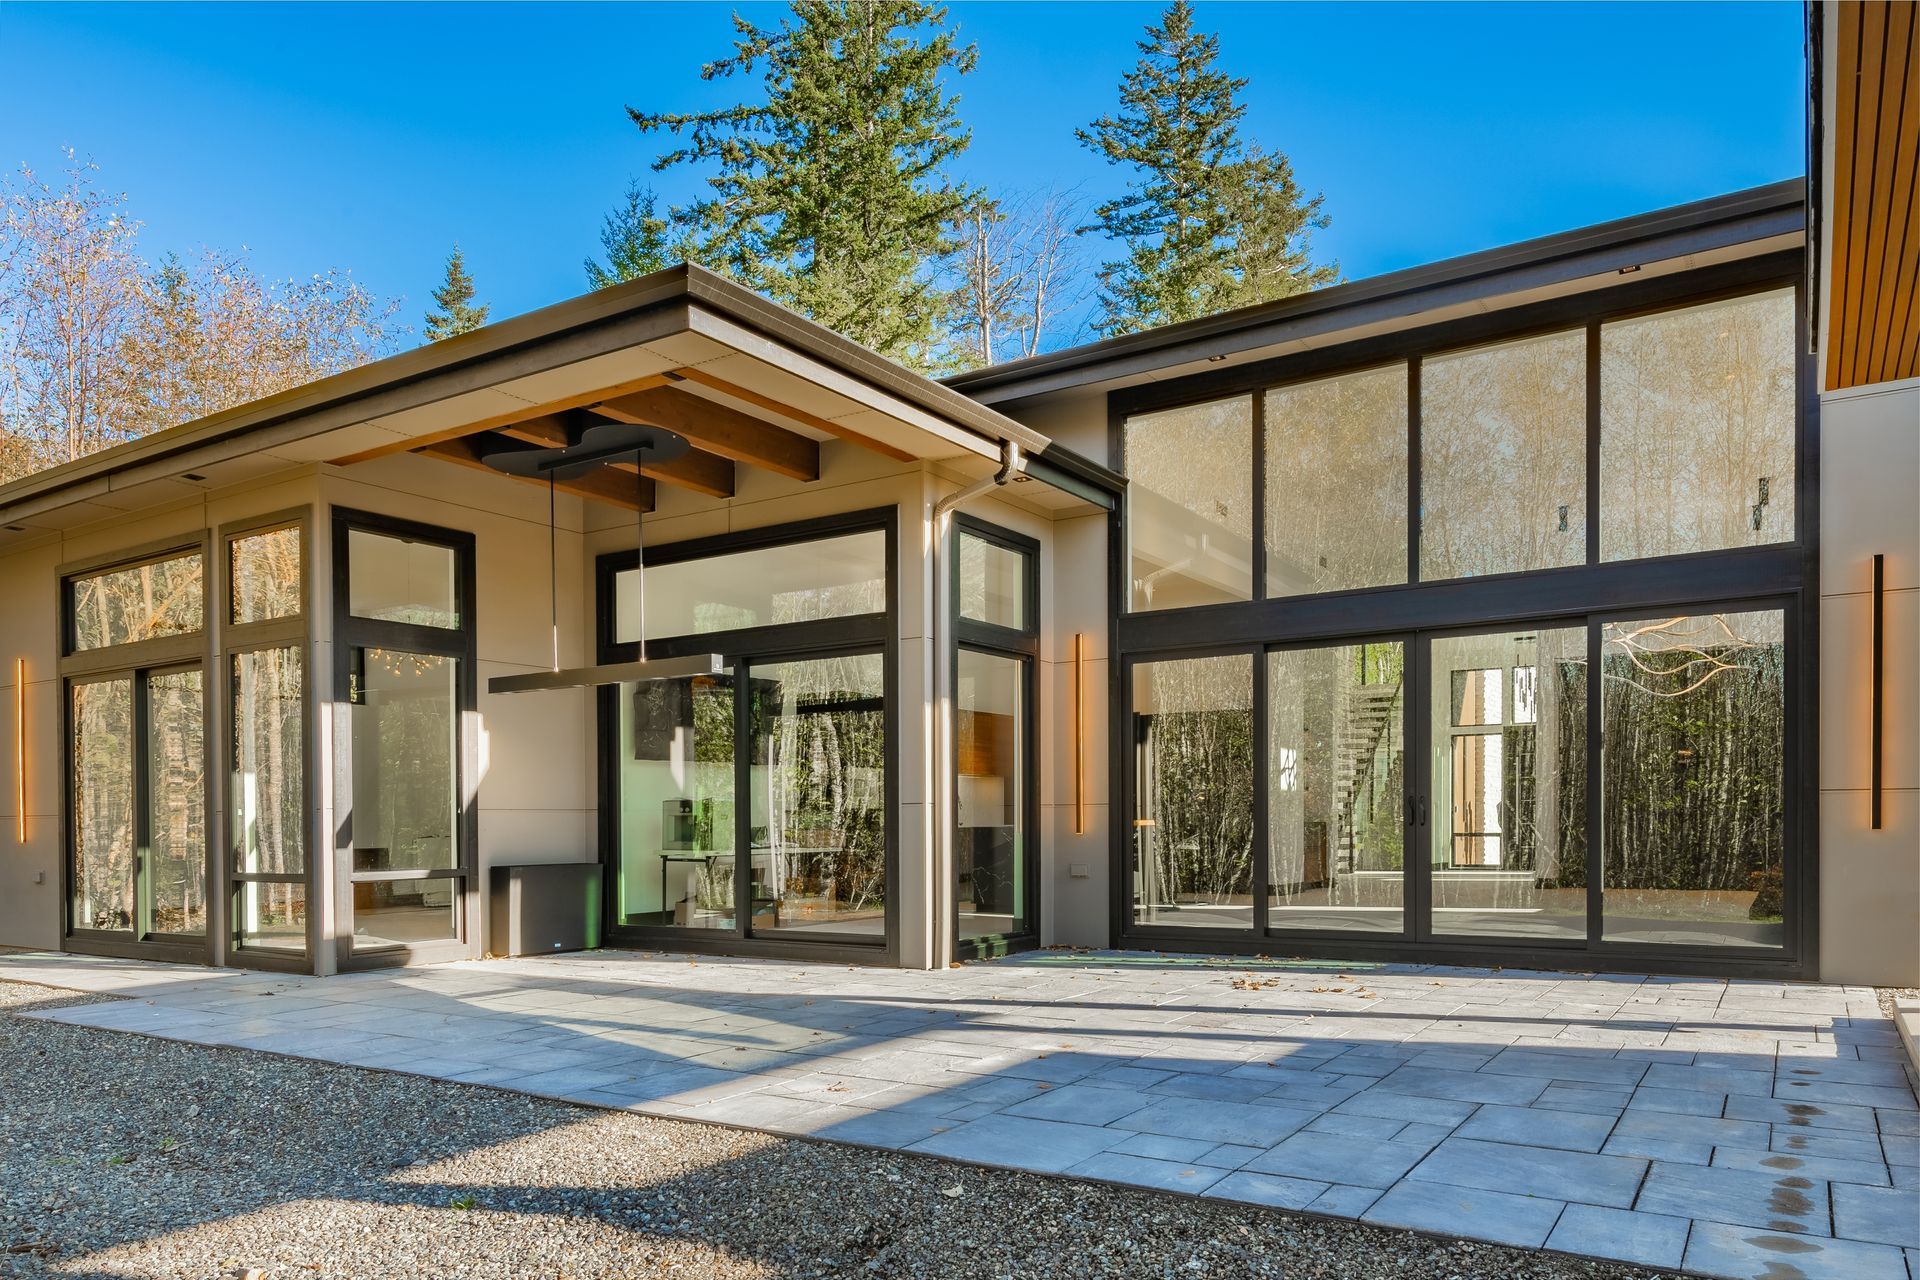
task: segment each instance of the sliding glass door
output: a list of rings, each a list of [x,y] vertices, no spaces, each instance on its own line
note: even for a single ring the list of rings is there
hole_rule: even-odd
[[[1263,653],[1142,659],[1129,664],[1132,836],[1127,889],[1135,931],[1191,930],[1191,937],[1423,943],[1553,953],[1779,951],[1789,935],[1785,833],[1791,826],[1790,609],[1758,606],[1621,617],[1572,617],[1535,625],[1271,648]]]
[[[130,942],[174,942],[202,945],[208,930],[205,712],[202,669],[195,667],[76,680],[70,684],[70,783],[72,802],[71,926],[74,932]]]
[[[797,955],[860,947],[870,955],[891,947],[894,935],[897,788],[893,762],[892,527],[890,509],[647,549],[647,658],[718,653],[723,669],[713,675],[623,683],[601,691],[603,834],[609,881],[607,932],[617,943]],[[638,570],[631,551],[600,558],[601,662],[631,661],[641,656]]]

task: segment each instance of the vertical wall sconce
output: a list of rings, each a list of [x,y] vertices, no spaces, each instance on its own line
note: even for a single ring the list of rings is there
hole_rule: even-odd
[[[25,678],[24,658],[16,658],[14,677],[14,723],[15,729],[14,752],[14,798],[16,814],[16,841],[23,846],[26,842],[26,781]]]
[[[1869,780],[1871,829],[1879,830],[1883,827],[1883,685],[1884,643],[1884,554],[1875,554],[1872,558],[1872,616],[1871,659]]]
[[[1081,835],[1086,832],[1086,816],[1084,770],[1086,726],[1085,703],[1085,633],[1076,633],[1074,641],[1073,682],[1073,756],[1074,834]]]

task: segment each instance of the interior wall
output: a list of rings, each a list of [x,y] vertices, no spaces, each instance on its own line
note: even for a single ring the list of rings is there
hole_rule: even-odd
[[[1821,406],[1820,617],[1819,731],[1820,740],[1820,975],[1823,981],[1901,986],[1920,986],[1920,379],[1827,394]],[[1875,831],[1870,825],[1871,556],[1884,556],[1883,826]]]
[[[66,765],[62,750],[63,694],[59,672],[59,567],[179,539],[186,543],[233,524],[313,504],[317,489],[310,468],[291,475],[208,491],[199,498],[78,527],[0,556],[0,711],[0,907],[0,945],[55,949],[61,943],[62,808]],[[222,622],[212,608],[222,564],[217,558],[205,567],[203,583],[214,625],[205,633],[210,745],[218,718],[214,700],[226,686],[214,664]],[[16,794],[22,755],[16,750],[15,659],[25,659],[24,777],[26,797],[26,841],[19,841]],[[217,790],[209,788],[210,832],[217,841],[223,828]]]

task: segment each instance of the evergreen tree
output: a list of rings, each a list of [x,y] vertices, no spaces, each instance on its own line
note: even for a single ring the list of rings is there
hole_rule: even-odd
[[[735,15],[735,54],[703,67],[704,80],[759,74],[762,88],[753,101],[703,114],[628,113],[645,132],[668,131],[685,142],[655,162],[657,171],[682,163],[710,164],[709,195],[674,213],[690,235],[699,260],[885,355],[926,368],[946,324],[949,299],[932,267],[951,248],[950,231],[974,195],[944,172],[971,142],[942,76],[970,72],[977,58],[973,46],[960,46],[942,8],[919,0],[794,0],[790,18],[767,30]]]
[[[489,304],[474,305],[475,290],[472,278],[465,268],[463,252],[456,244],[447,262],[445,278],[441,286],[432,291],[431,296],[439,310],[425,316],[425,332],[428,339],[437,341],[473,331],[484,326],[488,322]]]
[[[1096,326],[1106,335],[1125,333],[1280,297],[1335,280],[1337,268],[1311,263],[1309,231],[1328,225],[1319,196],[1304,198],[1285,155],[1245,143],[1238,132],[1246,110],[1235,98],[1248,82],[1218,69],[1218,36],[1195,31],[1189,0],[1176,0],[1137,46],[1142,56],[1120,85],[1121,109],[1076,132],[1082,143],[1112,163],[1134,169],[1126,194],[1098,205],[1090,227],[1122,246],[1125,256],[1104,264],[1099,273],[1101,317]]]
[[[668,266],[674,256],[668,237],[670,222],[656,213],[656,195],[651,189],[634,182],[627,189],[624,204],[606,217],[599,237],[606,260],[604,265],[591,258],[585,259],[584,266],[590,287],[596,290],[646,275]]]

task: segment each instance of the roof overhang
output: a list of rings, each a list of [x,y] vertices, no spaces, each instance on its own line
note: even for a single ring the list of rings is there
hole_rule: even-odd
[[[672,410],[719,427],[707,470],[695,476],[713,494],[719,467],[731,478],[728,427],[791,446],[768,465],[804,476],[806,450],[838,438],[898,459],[935,461],[964,473],[997,465],[1007,440],[1034,456],[1048,452],[1048,437],[947,387],[914,373],[698,267],[682,265],[151,435],[0,487],[0,547],[316,463],[351,465],[393,453],[424,451],[491,432],[528,433],[573,410]],[[1047,496],[1078,505],[1082,498],[1052,489]],[[752,462],[757,444],[750,438],[740,459]],[[637,495],[649,482],[633,476]]]
[[[1638,280],[1805,247],[1805,181],[1796,179],[1331,287],[1268,303],[990,367],[945,379],[945,385],[988,405],[1004,406],[1064,395],[1091,394],[1254,362],[1611,286],[1629,272]]]

